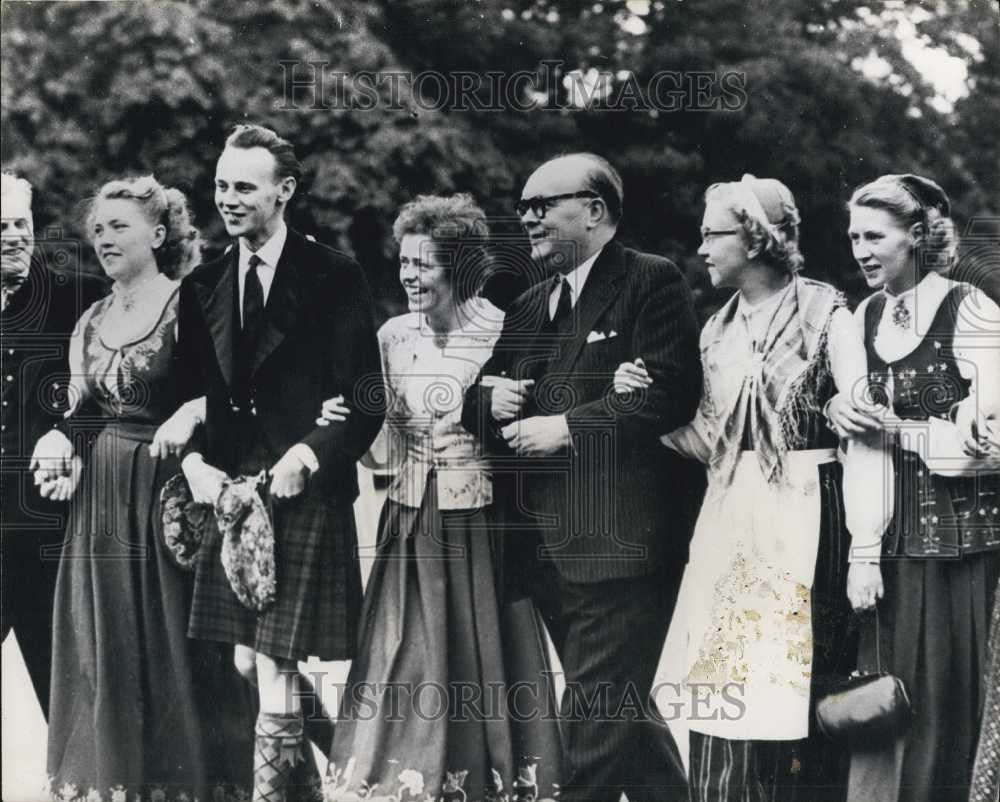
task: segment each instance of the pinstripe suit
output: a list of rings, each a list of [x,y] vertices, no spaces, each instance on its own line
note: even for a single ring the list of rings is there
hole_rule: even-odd
[[[491,412],[491,388],[479,382],[466,394],[462,423],[482,436],[493,457],[497,504],[505,526],[505,565],[510,593],[531,595],[545,618],[564,667],[569,689],[562,706],[568,775],[563,782],[562,799],[617,799],[624,788],[632,799],[669,797],[649,786],[676,785],[674,793],[686,800],[684,781],[669,732],[638,716],[617,715],[630,699],[644,706],[672,611],[704,485],[701,468],[662,447],[659,435],[689,421],[697,408],[702,382],[697,325],[689,291],[679,270],[666,259],[625,248],[612,239],[597,258],[571,315],[548,328],[550,282],[541,282],[527,291],[508,309],[502,334],[481,375],[537,379],[523,416],[564,414],[573,446],[551,456],[525,458],[511,453]],[[618,365],[641,356],[655,382],[646,392],[616,397],[611,379]]]

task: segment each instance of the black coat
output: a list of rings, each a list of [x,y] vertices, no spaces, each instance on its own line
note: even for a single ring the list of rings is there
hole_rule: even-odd
[[[701,467],[662,446],[659,436],[693,419],[702,387],[698,326],[689,289],[677,267],[664,258],[627,249],[612,240],[596,260],[572,314],[556,335],[539,334],[548,317],[551,283],[542,281],[523,294],[507,311],[502,333],[481,375],[537,379],[527,414],[565,414],[573,447],[548,458],[513,456],[491,415],[491,389],[477,382],[466,394],[462,424],[482,436],[493,458],[498,499],[507,528],[508,569],[517,572],[517,530],[538,534],[546,546],[540,556],[553,558],[564,577],[579,582],[645,575],[669,563],[684,562],[706,482]],[[647,391],[629,396],[615,395],[612,378],[619,364],[642,356],[654,382]],[[550,360],[539,370],[538,360]]]
[[[2,387],[2,456],[5,475],[27,469],[37,440],[62,420],[69,401],[67,387],[69,375],[68,357],[69,339],[80,317],[92,303],[105,294],[107,286],[100,279],[72,270],[52,270],[44,264],[44,255],[36,255],[25,283],[11,298],[8,306],[0,316],[0,345],[2,349],[0,380]],[[14,512],[5,506],[5,515]]]
[[[365,453],[378,432],[385,414],[379,353],[372,313],[373,301],[360,266],[350,257],[289,230],[266,305],[264,326],[254,357],[249,391],[255,413],[248,421],[246,404],[237,403],[233,382],[240,320],[238,310],[238,250],[235,246],[183,279],[179,303],[177,360],[185,398],[207,396],[207,416],[200,439],[190,449],[200,451],[207,462],[233,475],[250,447],[263,448],[275,462],[295,443],[306,443],[316,454],[320,467],[308,490],[333,503],[350,503],[357,496],[356,461]],[[316,424],[324,400],[342,393],[353,411],[346,421],[323,427]]]

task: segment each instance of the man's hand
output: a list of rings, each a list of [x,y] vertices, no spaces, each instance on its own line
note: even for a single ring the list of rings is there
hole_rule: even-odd
[[[485,376],[480,381],[481,386],[492,387],[491,402],[491,412],[494,419],[501,422],[512,420],[520,413],[529,396],[535,380],[514,380],[507,377]]]
[[[29,468],[35,472],[35,484],[40,486],[70,474],[74,452],[72,443],[61,431],[53,429],[41,437],[37,442],[34,449]]]
[[[535,416],[510,423],[501,429],[501,433],[511,448],[518,454],[528,456],[544,456],[554,454],[571,444],[570,434],[565,415],[553,415],[551,416]]]
[[[192,454],[185,458],[182,464],[182,469],[191,491],[193,500],[195,503],[214,505],[218,500],[222,490],[223,483],[228,477],[225,472],[205,462],[200,454]]]
[[[183,405],[158,428],[149,447],[150,454],[154,457],[165,458],[175,455],[179,455],[187,445],[196,428],[201,421],[198,415],[187,405]]]
[[[874,563],[852,563],[849,568],[847,580],[847,594],[854,611],[860,611],[872,608],[876,605],[877,600],[882,598],[884,594],[884,589],[880,566]]]
[[[297,455],[289,451],[277,462],[271,470],[271,476],[270,493],[272,497],[277,499],[292,498],[298,495],[304,490],[309,473],[308,468]]]
[[[43,481],[39,487],[39,494],[44,498],[59,502],[69,501],[77,489],[82,472],[82,460],[77,456],[73,456],[70,461],[69,473],[52,480]]]

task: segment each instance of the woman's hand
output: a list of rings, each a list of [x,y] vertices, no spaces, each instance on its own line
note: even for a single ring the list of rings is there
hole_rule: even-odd
[[[321,416],[316,419],[316,424],[320,426],[329,426],[331,422],[337,421],[341,422],[346,420],[351,411],[344,402],[344,397],[342,394],[326,400],[322,403]]]
[[[158,428],[149,447],[149,451],[152,457],[166,458],[172,456],[179,456],[189,442],[201,420],[197,413],[186,403],[176,410],[174,414]]]
[[[878,600],[884,597],[884,586],[879,564],[858,562],[850,564],[847,580],[847,594],[854,611],[861,611],[873,608]]]
[[[831,427],[840,438],[847,438],[869,434],[881,431],[884,427],[882,418],[880,414],[885,408],[878,406],[864,406],[857,404],[848,396],[844,393],[839,392],[831,398],[826,407],[825,414]]]
[[[63,432],[54,429],[41,436],[35,446],[31,459],[29,470],[33,470],[36,485],[42,486],[47,482],[51,482],[70,474],[74,452],[73,445]]]
[[[643,390],[650,386],[653,382],[641,358],[637,358],[634,362],[625,362],[620,364],[614,373],[614,389],[617,394],[623,394]]]

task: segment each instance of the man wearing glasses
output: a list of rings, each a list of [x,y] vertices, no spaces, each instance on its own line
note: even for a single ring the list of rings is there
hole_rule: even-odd
[[[687,556],[688,544],[705,485],[700,468],[663,448],[658,437],[693,418],[702,385],[697,324],[690,293],[679,270],[664,258],[623,247],[615,238],[623,207],[622,178],[603,157],[580,152],[543,163],[529,178],[515,207],[530,241],[532,257],[548,276],[520,296],[507,311],[503,332],[479,379],[466,395],[462,423],[483,437],[494,457],[499,513],[505,532],[505,574],[517,583],[510,593],[531,595],[546,622],[562,664],[567,685],[560,712],[565,735],[562,800],[618,800],[623,790],[630,800],[688,799],[685,780],[675,744],[666,726],[650,714],[647,701]],[[639,355],[654,380],[644,392],[616,397],[612,386],[615,367]]]

